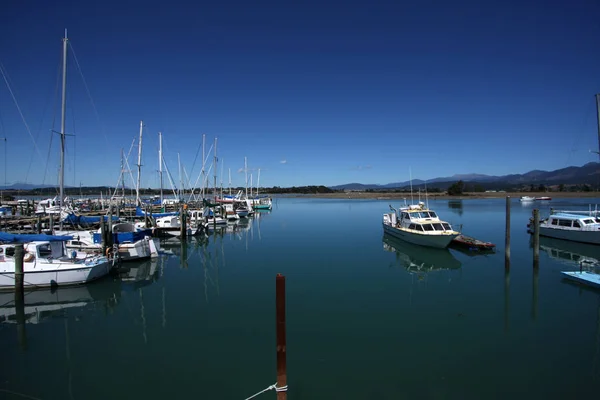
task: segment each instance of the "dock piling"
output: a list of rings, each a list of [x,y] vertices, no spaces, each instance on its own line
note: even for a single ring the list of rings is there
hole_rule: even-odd
[[[287,382],[286,359],[286,345],[285,292],[285,276],[278,273],[276,277],[276,329],[277,351],[277,383],[276,387],[277,393],[277,400],[286,400],[287,396]]]
[[[103,218],[101,218],[100,223],[100,235],[101,241],[102,247],[101,245],[103,255],[106,254],[107,243],[106,242],[106,233],[105,222]]]
[[[534,209],[533,212],[533,268],[538,270],[539,266],[539,213],[539,209]]]
[[[510,266],[510,220],[511,204],[511,200],[510,196],[506,196],[506,223],[505,246],[505,269],[509,270]]]
[[[186,207],[184,204],[180,204],[179,208],[180,218],[180,236],[181,240],[185,240],[187,235],[186,212]]]
[[[21,243],[17,243],[15,246],[15,291],[22,291],[24,282],[24,268],[23,264],[24,260],[24,245]]]

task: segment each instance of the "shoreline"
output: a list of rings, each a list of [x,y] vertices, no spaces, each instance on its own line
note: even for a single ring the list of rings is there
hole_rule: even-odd
[[[445,194],[435,193],[431,193],[426,196],[430,200],[455,200],[478,199],[503,198],[509,197],[518,199],[522,196],[527,196],[540,197],[545,196],[553,199],[564,198],[600,198],[600,192],[482,192],[472,192],[456,196],[452,196]],[[283,196],[271,195],[272,197],[301,198],[305,197],[309,198],[338,199],[351,199],[362,200],[366,199],[375,200],[386,200],[410,198],[410,193],[398,193],[354,192],[342,192],[338,193],[325,193],[303,194],[287,194]],[[413,198],[417,200],[418,194],[413,194]],[[421,192],[421,200],[425,198]]]

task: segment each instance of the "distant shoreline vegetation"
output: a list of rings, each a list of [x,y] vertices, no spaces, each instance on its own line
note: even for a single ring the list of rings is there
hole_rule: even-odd
[[[467,182],[460,180],[453,183],[448,181],[443,185],[439,183],[434,185],[413,185],[412,192],[427,192],[433,194],[441,194],[451,196],[458,196],[468,193],[503,192],[569,192],[573,193],[580,192],[591,192],[600,191],[598,185],[584,184],[566,184],[550,185],[538,184],[504,185],[500,184],[488,185],[477,182]],[[347,188],[343,189],[335,189],[322,185],[282,187],[278,186],[259,188],[259,195],[288,194],[325,194],[348,193],[379,193],[383,194],[400,193],[411,193],[411,187],[354,189]],[[130,188],[118,188],[103,186],[96,187],[65,188],[65,196],[97,196],[102,193],[109,198],[113,192],[117,196],[121,196],[124,192],[127,197],[135,196],[135,190]],[[59,188],[49,187],[30,189],[2,189],[3,200],[12,200],[20,196],[36,196],[55,197]],[[155,196],[160,194],[160,190],[152,188],[140,189],[140,196]],[[173,190],[163,189],[163,196],[167,198],[173,195]],[[241,190],[245,191],[244,187],[231,188],[231,193],[234,194]],[[228,196],[230,188],[223,188],[223,194]],[[207,196],[213,196],[213,189],[207,189]],[[221,189],[217,188],[217,194],[221,194]],[[199,194],[200,190],[196,188],[195,193]],[[187,195],[191,192],[186,190]]]

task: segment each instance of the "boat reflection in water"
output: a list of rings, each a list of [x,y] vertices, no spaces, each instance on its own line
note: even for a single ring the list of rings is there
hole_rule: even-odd
[[[448,207],[450,211],[454,212],[460,216],[464,215],[463,214],[463,203],[462,199],[457,199],[459,200],[449,200],[448,203]]]
[[[134,283],[136,287],[146,286],[159,279],[159,273],[158,266],[164,264],[164,256],[161,257],[156,257],[152,259],[141,261],[133,261],[121,264],[117,272],[119,279],[123,282],[130,283]]]
[[[568,267],[561,271],[563,278],[563,282],[579,285],[583,284],[590,287],[600,288],[600,246],[546,237],[540,237],[540,250],[544,252],[551,258]],[[533,247],[533,239],[529,242]]]
[[[90,306],[97,304],[113,307],[119,302],[120,292],[120,282],[108,277],[91,284],[60,288],[49,288],[25,291],[23,297],[23,303],[20,304],[13,291],[0,293],[0,323],[26,323],[37,324],[48,318],[60,316],[64,316],[67,311],[71,314],[75,312],[84,312]]]
[[[396,253],[396,258],[399,263],[411,273],[424,274],[434,271],[443,270],[459,269],[461,265],[460,261],[456,259],[448,249],[431,248],[411,244],[392,237],[384,233],[383,240],[383,246],[384,250]]]
[[[539,240],[540,246],[540,250],[547,254],[551,258],[571,267],[578,270],[581,266],[591,268],[600,264],[600,246],[547,237],[540,236]],[[530,247],[533,247],[533,237],[530,241]]]

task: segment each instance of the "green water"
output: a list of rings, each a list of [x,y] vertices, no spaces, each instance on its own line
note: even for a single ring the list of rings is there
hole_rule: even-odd
[[[293,399],[555,399],[595,397],[600,389],[600,292],[565,282],[558,271],[578,268],[568,258],[583,255],[600,259],[600,248],[542,240],[539,275],[534,276],[530,243],[525,227],[534,205],[512,204],[512,261],[509,277],[504,273],[505,199],[450,201],[430,201],[430,207],[455,226],[462,224],[465,233],[498,244],[497,253],[478,257],[454,250],[435,251],[384,238],[380,220],[390,201],[291,199],[276,199],[272,213],[265,213],[232,231],[203,240],[191,239],[183,247],[177,239],[161,243],[166,253],[156,261],[133,264],[127,280],[109,278],[86,286],[27,294],[27,324],[16,324],[11,294],[1,294],[0,338],[3,360],[0,372],[0,398],[73,399],[147,399],[182,398],[243,400],[275,382],[275,274],[286,275],[287,297],[288,398]],[[599,200],[551,201],[554,208],[584,206]],[[256,398],[275,398],[272,390]]]

